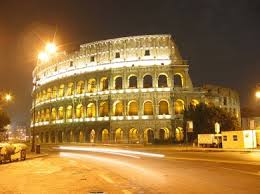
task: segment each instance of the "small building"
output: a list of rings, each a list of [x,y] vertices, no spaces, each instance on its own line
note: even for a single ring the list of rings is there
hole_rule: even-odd
[[[256,148],[257,147],[256,130],[243,130],[239,131],[228,131],[222,132],[222,146],[223,148],[236,149],[252,148]]]

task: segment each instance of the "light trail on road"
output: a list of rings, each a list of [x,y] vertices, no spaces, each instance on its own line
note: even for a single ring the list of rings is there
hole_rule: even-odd
[[[153,157],[162,158],[166,156],[162,154],[149,153],[147,152],[134,151],[128,150],[117,149],[101,148],[94,148],[86,147],[68,146],[60,146],[56,149],[62,150],[75,151],[80,151],[93,152],[109,154],[113,154],[125,156],[137,158],[141,158],[135,155],[137,155],[149,157]]]

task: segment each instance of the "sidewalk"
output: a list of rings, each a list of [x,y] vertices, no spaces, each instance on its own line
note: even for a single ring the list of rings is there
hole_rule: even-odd
[[[27,151],[26,160],[34,159],[36,158],[45,157],[49,155],[46,153],[41,153],[39,154],[33,153],[29,151],[28,153]]]

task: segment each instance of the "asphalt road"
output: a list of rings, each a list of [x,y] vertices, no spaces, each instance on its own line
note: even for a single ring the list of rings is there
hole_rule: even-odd
[[[92,150],[91,146],[89,151],[59,150],[50,153],[49,156],[26,161],[0,165],[1,178],[0,185],[0,193],[89,193],[93,192],[118,193],[128,194],[133,193],[145,193],[149,194],[158,193],[233,193],[237,194],[241,193],[260,194],[260,153],[238,153],[222,152],[218,153],[192,152],[180,152],[156,151],[166,156],[157,155],[147,156],[141,154],[107,150],[106,149]]]

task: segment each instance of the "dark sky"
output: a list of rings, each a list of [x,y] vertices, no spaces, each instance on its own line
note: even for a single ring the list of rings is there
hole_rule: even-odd
[[[224,85],[238,90],[241,96],[242,105],[246,106],[248,101],[253,101],[252,91],[259,79],[260,69],[260,1],[256,0],[173,0],[142,0],[102,0],[45,0],[41,1],[33,0],[0,0],[0,90],[11,90],[15,96],[15,101],[9,108],[9,112],[12,118],[13,124],[25,124],[29,119],[29,111],[31,104],[31,73],[33,69],[38,51],[43,47],[43,41],[51,40],[57,28],[56,38],[57,44],[62,45],[60,49],[70,50],[78,48],[80,44],[92,41],[131,35],[166,33],[172,34],[184,58],[188,60],[190,65],[190,74],[195,86],[205,83]]]

